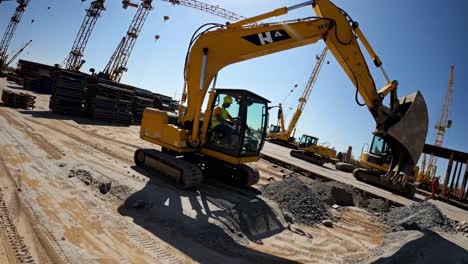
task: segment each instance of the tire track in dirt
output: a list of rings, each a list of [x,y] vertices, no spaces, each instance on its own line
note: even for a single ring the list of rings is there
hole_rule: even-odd
[[[51,235],[49,231],[38,222],[39,216],[34,213],[33,208],[24,198],[22,198],[19,192],[14,191],[16,201],[14,205],[16,208],[11,209],[20,210],[24,215],[32,233],[26,234],[27,235],[33,236],[33,240],[38,242],[40,244],[35,244],[34,246],[38,251],[38,256],[41,260],[45,260],[47,263],[52,262],[50,263],[66,264],[71,263],[60,247],[57,240]],[[20,183],[16,181],[8,168],[2,155],[0,158],[0,172],[9,179],[3,179],[10,182],[10,187],[14,187],[15,190],[20,189]],[[3,195],[0,188],[0,195],[2,196],[0,200],[0,205],[4,204]],[[34,263],[32,262],[23,262],[26,263]]]
[[[13,252],[9,250],[17,261],[19,263],[36,263],[29,251],[27,246],[24,242],[22,237],[18,234],[17,229],[13,221],[10,216],[8,209],[3,197],[3,193],[0,188],[0,222],[2,229],[2,237],[6,240],[7,240]]]
[[[106,147],[100,145],[92,142],[81,137],[71,132],[68,132],[62,129],[58,126],[54,126],[40,122],[31,118],[25,118],[25,119],[43,127],[45,127],[59,133],[76,141],[80,143],[85,145],[90,146],[99,151],[118,160],[129,164],[133,163],[133,159],[122,157],[122,155],[114,152]],[[110,146],[115,146],[114,144],[110,144]],[[90,133],[94,136],[96,134],[92,133]]]
[[[106,223],[108,231],[110,237],[117,232],[123,232],[127,238],[132,243],[141,247],[148,256],[158,263],[191,263],[190,258],[157,238],[152,237],[131,224],[120,218],[103,212],[102,208],[93,203],[87,203],[86,207],[89,209],[88,215],[101,215]],[[32,162],[42,168],[48,166],[41,160],[31,156]],[[51,239],[55,240],[52,235],[47,236],[47,232],[40,237],[43,239]],[[15,136],[11,139],[20,143]],[[62,252],[59,246],[56,251]],[[25,148],[24,152],[28,156],[28,152]],[[10,156],[14,157],[16,155],[12,154]],[[18,147],[22,148],[25,146],[20,146]],[[87,147],[90,144],[86,144]]]
[[[25,124],[18,121],[1,108],[0,111],[0,115],[7,120],[7,122],[23,132],[32,139],[34,143],[47,153],[48,158],[58,160],[65,156],[65,154],[59,150],[56,146],[50,143],[40,134],[35,132],[33,128]]]

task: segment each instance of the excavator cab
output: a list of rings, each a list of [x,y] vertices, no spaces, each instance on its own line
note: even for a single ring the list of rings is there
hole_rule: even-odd
[[[209,126],[208,124],[207,142],[203,147],[235,158],[242,157],[253,157],[258,156],[263,144],[267,129],[268,115],[268,100],[247,90],[229,89],[216,89],[211,91],[216,93],[214,101],[206,113],[212,113],[208,118]],[[223,117],[227,122],[219,122],[215,116],[216,112],[224,112]],[[225,104],[227,97],[231,103]]]
[[[274,124],[270,125],[269,132],[274,133],[279,133],[281,132],[280,127],[281,126],[273,125]]]
[[[366,162],[375,164],[380,166],[384,166],[386,171],[388,168],[392,158],[391,154],[391,150],[389,146],[386,141],[382,138],[374,135],[369,151],[367,153],[363,153],[362,160]]]
[[[318,139],[319,138],[304,134],[301,138],[299,142],[299,148],[307,148],[312,145],[317,145],[318,141]]]

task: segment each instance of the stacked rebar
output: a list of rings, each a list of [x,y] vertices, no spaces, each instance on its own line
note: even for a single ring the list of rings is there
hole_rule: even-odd
[[[52,94],[50,101],[49,108],[54,112],[68,114],[73,114],[80,115],[84,113],[85,109],[84,105],[86,96],[86,76],[80,73],[62,70],[58,70],[52,74],[52,86],[51,90]]]
[[[1,99],[5,105],[13,107],[17,107],[25,109],[34,109],[35,105],[35,99],[36,97],[26,93],[18,93],[7,90],[3,90],[2,94]]]
[[[132,111],[135,94],[135,87],[130,86],[106,80],[95,78],[88,80],[87,89],[88,89],[86,106],[88,115],[93,119],[114,122],[130,124],[133,122]]]

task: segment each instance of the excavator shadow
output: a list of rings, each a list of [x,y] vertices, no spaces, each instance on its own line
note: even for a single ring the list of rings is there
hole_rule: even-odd
[[[96,120],[86,117],[83,115],[63,114],[55,113],[51,111],[35,111],[26,110],[22,111],[18,111],[22,114],[30,115],[35,118],[42,118],[60,120],[72,120],[78,124],[87,125],[109,126],[128,127],[131,126],[126,123],[122,123],[106,121]]]
[[[468,263],[468,251],[462,247],[450,241],[431,230],[423,230],[421,235],[417,238],[406,243],[395,252],[390,254],[384,254],[388,257],[382,257],[372,262],[375,264],[406,263],[410,262],[415,264],[422,263]]]
[[[225,186],[221,183],[215,182],[204,184],[193,190],[180,190],[167,181],[163,180],[152,173],[135,166],[133,169],[151,177],[144,188],[134,193],[117,209],[121,215],[131,217],[135,223],[189,256],[197,262],[206,263],[218,263],[222,261],[242,263],[296,263],[289,260],[263,253],[243,246],[247,243],[253,242],[261,244],[261,240],[279,233],[285,230],[285,220],[278,217],[278,209],[259,198],[251,191],[246,191],[233,187]]]

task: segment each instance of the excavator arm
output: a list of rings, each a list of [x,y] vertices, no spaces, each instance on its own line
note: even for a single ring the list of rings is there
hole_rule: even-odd
[[[179,124],[185,127],[191,127],[190,145],[198,146],[200,142],[200,115],[203,102],[210,84],[221,69],[228,65],[242,61],[314,43],[323,39],[330,50],[356,88],[373,117],[376,123],[376,134],[384,138],[392,146],[393,160],[386,178],[396,181],[400,180],[398,175],[401,170],[409,175],[413,166],[418,160],[422,150],[427,132],[427,110],[425,102],[420,92],[398,99],[396,95],[397,81],[389,82],[378,92],[368,66],[357,41],[358,37],[378,68],[382,66],[380,60],[373,50],[358,27],[357,23],[351,20],[347,14],[328,0],[315,0],[294,6],[281,8],[225,26],[220,25],[217,29],[199,34],[196,39],[192,40],[185,68],[185,77],[186,83],[181,102],[187,102],[187,107],[185,111],[179,111]],[[302,19],[287,22],[260,24],[251,24],[265,19],[285,14],[294,9],[312,6],[318,17]],[[390,107],[382,105],[386,94],[390,94]]]

